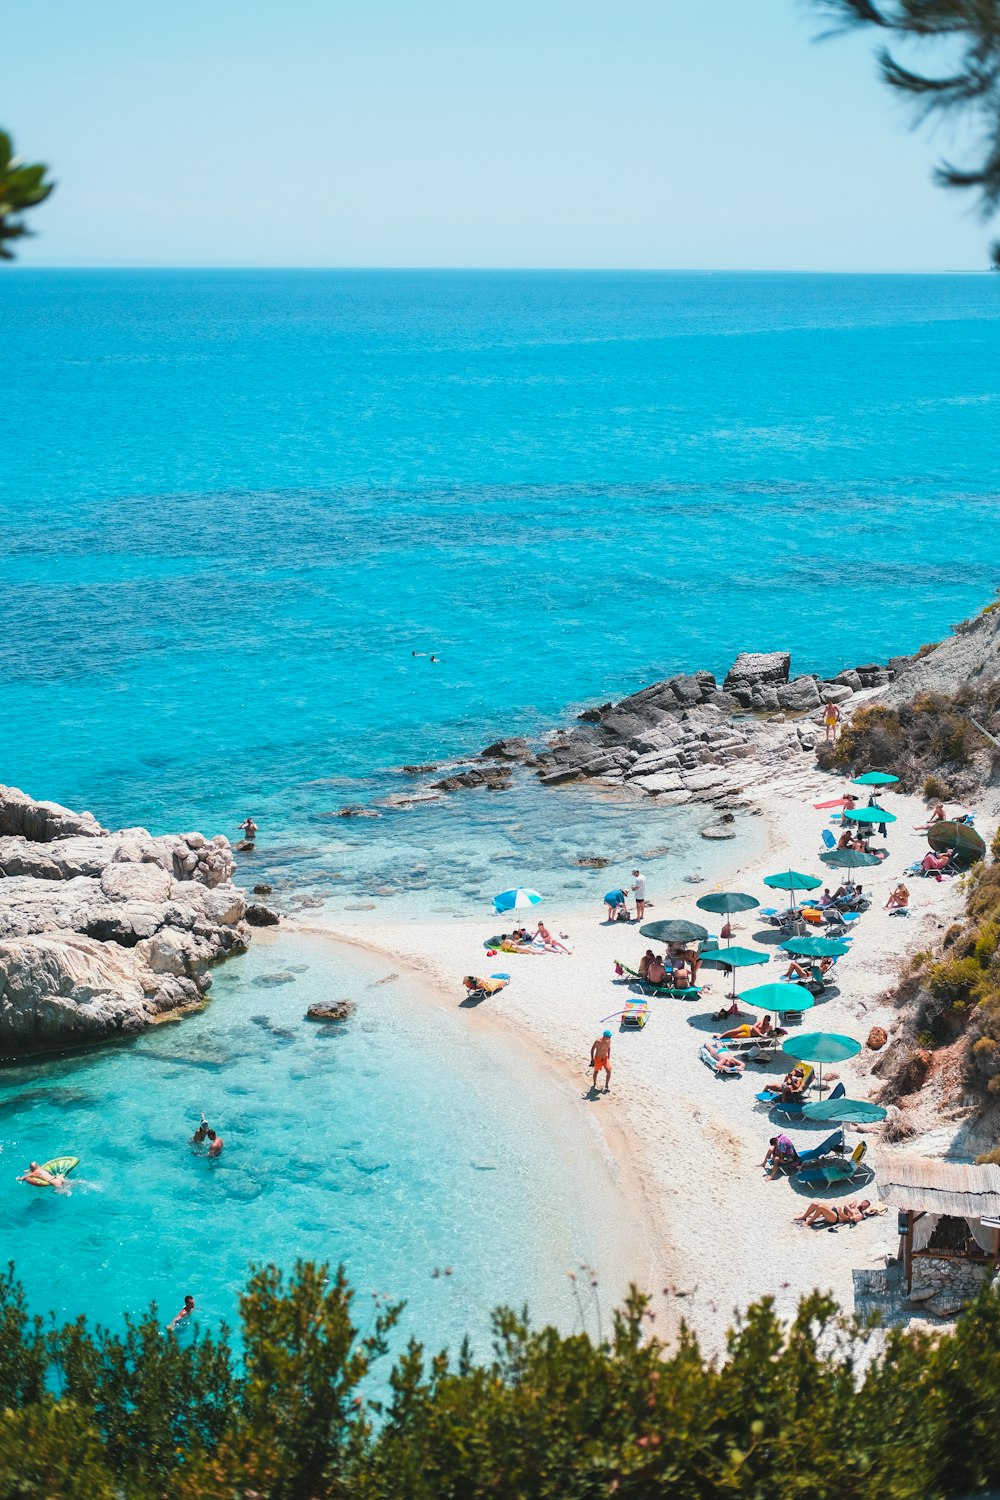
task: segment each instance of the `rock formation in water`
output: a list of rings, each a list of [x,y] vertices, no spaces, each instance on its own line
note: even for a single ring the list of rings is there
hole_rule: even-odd
[[[539,746],[522,737],[503,738],[487,746],[470,766],[451,768],[448,775],[430,785],[435,795],[468,788],[502,789],[510,785],[513,765],[533,769],[545,786],[585,781],[608,787],[622,787],[670,805],[697,802],[734,807],[746,805],[742,795],[767,782],[785,763],[812,754],[821,735],[823,710],[828,703],[852,707],[891,682],[893,670],[873,663],[849,669],[828,680],[809,674],[791,678],[789,652],[740,653],[720,685],[712,673],[701,671],[670,677],[619,700],[584,710],[573,727],[554,732]],[[397,799],[399,807],[419,799],[419,793]],[[728,837],[715,823],[706,837]]]
[[[229,841],[220,835],[210,840],[198,833],[154,837],[142,827],[108,832],[88,813],[76,813],[52,803],[35,801],[17,789],[0,786],[0,1054],[8,1056],[82,1044],[139,1032],[161,1013],[199,1003],[211,984],[207,966],[248,946],[245,895],[231,883],[235,865]]]

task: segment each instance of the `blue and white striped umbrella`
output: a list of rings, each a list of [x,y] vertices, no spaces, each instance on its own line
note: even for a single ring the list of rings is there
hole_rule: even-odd
[[[529,908],[538,905],[542,900],[541,894],[526,888],[516,888],[502,892],[493,898],[494,910],[498,913],[519,909]]]

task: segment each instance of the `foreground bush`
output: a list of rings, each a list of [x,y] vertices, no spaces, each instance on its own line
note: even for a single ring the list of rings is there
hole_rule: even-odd
[[[273,1267],[255,1273],[241,1302],[242,1356],[237,1359],[225,1335],[184,1343],[163,1332],[154,1311],[117,1334],[76,1323],[51,1328],[30,1317],[12,1274],[0,1281],[0,1497],[26,1500],[334,1500],[449,1500],[618,1497],[800,1496],[900,1500],[963,1496],[1000,1477],[1000,1293],[986,1289],[950,1335],[888,1332],[880,1350],[824,1296],[806,1295],[792,1324],[781,1324],[768,1300],[752,1306],[731,1335],[725,1361],[707,1363],[689,1331],[668,1349],[650,1335],[650,1313],[637,1293],[628,1300],[606,1342],[539,1329],[507,1310],[495,1314],[495,1355],[482,1364],[463,1349],[454,1360],[411,1344],[389,1371],[384,1401],[373,1398],[369,1376],[399,1312],[390,1308],[360,1337],[344,1276],[304,1262],[286,1282]]]

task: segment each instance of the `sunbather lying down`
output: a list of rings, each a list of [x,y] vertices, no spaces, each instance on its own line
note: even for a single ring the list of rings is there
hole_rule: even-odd
[[[869,1200],[861,1200],[847,1203],[842,1205],[832,1206],[818,1202],[811,1202],[803,1214],[795,1217],[793,1221],[816,1227],[821,1226],[832,1227],[841,1224],[857,1224],[867,1217],[876,1216],[885,1212],[883,1206],[873,1206]]]
[[[785,1035],[784,1031],[779,1028],[775,1031],[770,1014],[765,1014],[757,1021],[751,1024],[747,1022],[718,1035],[719,1040],[731,1039],[760,1038],[775,1035]]]
[[[486,997],[497,993],[503,989],[509,981],[505,979],[493,978],[484,978],[468,975],[463,978],[463,983],[470,996]]]
[[[742,1073],[746,1067],[744,1061],[735,1057],[726,1051],[719,1041],[713,1039],[704,1043],[700,1050],[700,1055],[716,1073],[737,1075]]]

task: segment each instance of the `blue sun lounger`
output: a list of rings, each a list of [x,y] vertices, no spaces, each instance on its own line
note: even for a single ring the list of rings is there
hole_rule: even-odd
[[[829,1186],[852,1181],[858,1178],[870,1175],[871,1170],[865,1160],[868,1145],[862,1140],[855,1149],[850,1158],[838,1161],[834,1160],[821,1164],[813,1164],[807,1163],[805,1169],[798,1172],[796,1180],[805,1183],[815,1183]]]

